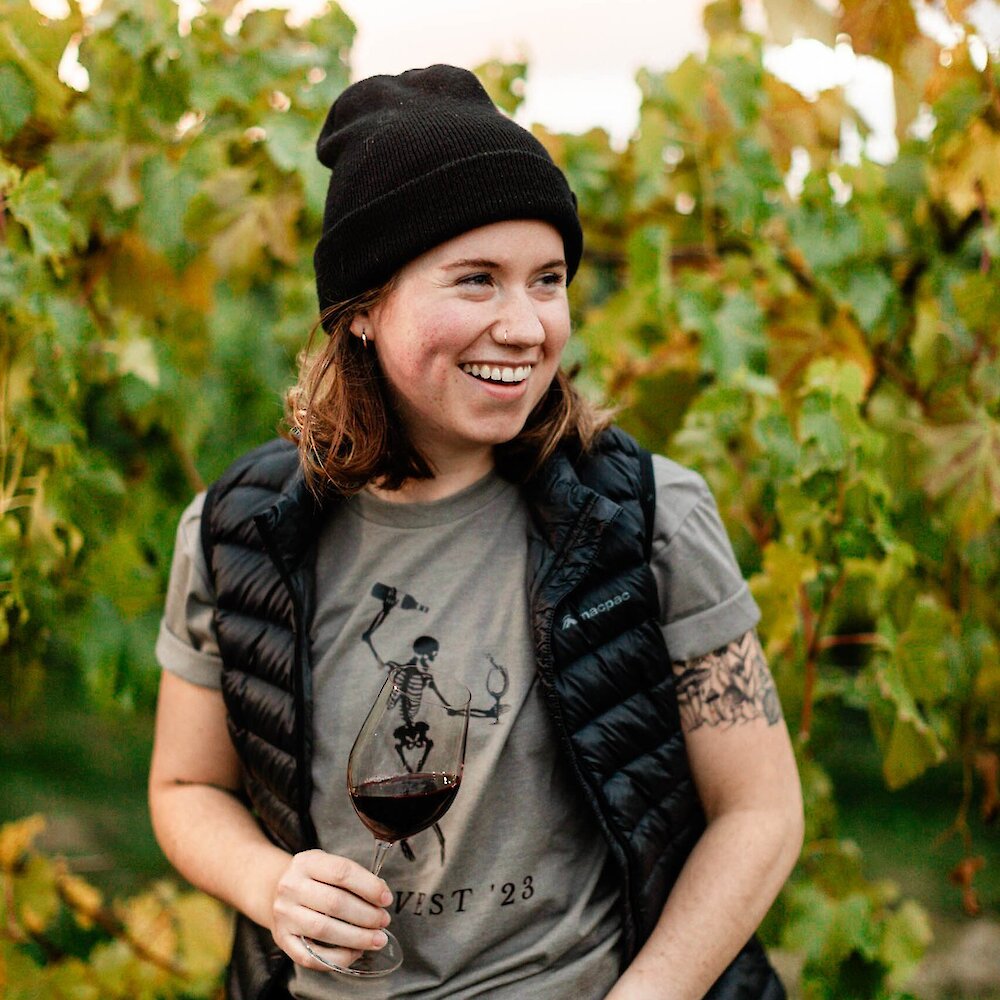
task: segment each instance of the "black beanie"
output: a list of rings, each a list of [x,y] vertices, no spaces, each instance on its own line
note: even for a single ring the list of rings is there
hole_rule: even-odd
[[[385,283],[401,266],[444,241],[482,225],[512,219],[538,219],[551,223],[562,236],[570,281],[576,271],[582,251],[582,232],[576,211],[576,200],[565,178],[539,140],[499,112],[476,77],[470,71],[442,64],[394,75],[379,75],[357,82],[343,91],[330,109],[317,144],[318,159],[332,171],[324,213],[323,232],[313,256],[320,310]]]

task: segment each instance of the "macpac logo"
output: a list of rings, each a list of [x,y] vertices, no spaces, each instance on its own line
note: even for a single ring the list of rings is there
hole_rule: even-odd
[[[601,614],[630,600],[631,596],[630,592],[626,590],[619,594],[588,609],[580,612],[580,617],[585,620],[589,620]],[[578,624],[578,620],[568,613],[563,619],[561,628],[565,630]]]

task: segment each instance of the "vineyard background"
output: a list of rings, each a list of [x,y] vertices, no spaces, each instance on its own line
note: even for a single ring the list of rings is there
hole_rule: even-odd
[[[936,929],[988,926],[1000,903],[1000,855],[994,826],[1000,806],[1000,281],[1000,79],[995,56],[975,33],[976,3],[845,0],[835,14],[810,1],[766,0],[772,42],[805,35],[885,62],[893,71],[899,153],[890,164],[845,156],[845,137],[868,128],[837,88],[808,99],[764,69],[764,39],[745,29],[737,0],[719,0],[705,8],[710,48],[667,73],[640,72],[640,125],[623,151],[598,130],[577,136],[535,130],[567,172],[579,197],[589,251],[571,292],[576,334],[568,351],[584,389],[622,406],[621,422],[648,445],[700,470],[711,484],[764,617],[763,634],[800,762],[809,823],[801,863],[761,929],[806,998],[903,997]],[[23,0],[0,0],[0,753],[0,878],[0,991],[16,1000],[214,996],[229,934],[223,910],[170,880],[149,836],[142,788],[158,671],[151,656],[179,510],[238,453],[274,433],[297,355],[315,318],[310,252],[320,225],[326,179],[311,150],[326,108],[347,83],[353,24],[336,8],[296,29],[277,11],[249,13],[237,32],[223,28],[233,4],[213,3],[182,32],[171,0],[111,0],[95,15],[48,22]],[[516,109],[528,65],[489,63],[477,71],[502,108]],[[56,68],[71,41],[90,80],[84,93],[60,83]],[[921,31],[923,8],[932,8],[954,31],[946,45]]]

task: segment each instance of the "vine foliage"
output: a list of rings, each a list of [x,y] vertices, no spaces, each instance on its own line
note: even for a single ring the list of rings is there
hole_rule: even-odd
[[[808,99],[767,69],[767,39],[746,30],[737,0],[707,6],[708,49],[665,73],[640,72],[640,124],[623,150],[599,130],[576,136],[535,130],[567,172],[579,199],[589,253],[570,292],[577,326],[569,358],[584,362],[583,385],[622,406],[622,423],[648,445],[700,470],[710,482],[763,615],[762,632],[799,757],[809,823],[802,862],[764,925],[765,939],[802,957],[801,989],[809,999],[900,996],[930,937],[927,915],[888,884],[867,881],[856,846],[837,837],[835,792],[818,754],[844,707],[866,713],[891,791],[948,762],[964,774],[952,829],[955,882],[968,913],[978,912],[976,822],[996,819],[1000,737],[1000,288],[1000,75],[964,1],[846,0],[836,15],[812,1],[766,0],[773,41],[808,35],[882,61],[893,70],[898,152],[888,163],[864,155],[868,125],[836,87]],[[231,4],[214,3],[180,31],[171,0],[108,0],[97,14],[48,22],[23,0],[0,1],[0,715],[11,717],[38,703],[43,686],[61,677],[104,712],[151,704],[157,674],[151,656],[179,509],[237,453],[273,434],[296,357],[316,316],[310,255],[321,221],[326,179],[311,150],[327,107],[345,85],[353,26],[337,8],[294,28],[279,11],[253,12],[236,25]],[[0,983],[70,962],[9,930],[32,925],[7,899]],[[5,885],[45,867],[47,915],[76,882],[58,863],[37,861],[24,826],[3,834],[23,845],[4,869]],[[486,65],[480,75],[502,108],[517,109],[527,66]],[[59,60],[72,41],[90,84],[77,92],[58,79]],[[949,23],[954,41],[936,42],[919,27],[930,6]],[[861,137],[858,157],[844,155],[849,133]]]

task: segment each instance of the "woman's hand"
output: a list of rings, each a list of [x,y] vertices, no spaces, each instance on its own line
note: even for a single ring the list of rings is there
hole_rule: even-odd
[[[158,841],[177,870],[196,886],[234,907],[260,926],[269,927],[281,948],[298,964],[318,971],[327,967],[309,955],[299,935],[321,942],[312,949],[335,964],[350,964],[361,951],[385,943],[380,929],[389,923],[389,915],[383,908],[393,900],[384,882],[353,861],[315,850],[292,856],[269,841],[236,793],[240,785],[239,761],[227,732],[225,707],[220,691],[197,686],[166,671],[162,673],[150,783],[151,812]]]
[[[273,898],[271,931],[276,942],[298,965],[319,971],[328,971],[328,966],[309,953],[309,949],[330,964],[347,967],[365,950],[382,948],[387,941],[382,929],[390,923],[389,913],[383,908],[391,903],[392,895],[384,881],[356,862],[317,849],[296,854],[277,882]]]

